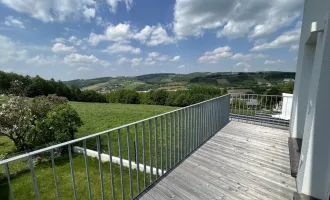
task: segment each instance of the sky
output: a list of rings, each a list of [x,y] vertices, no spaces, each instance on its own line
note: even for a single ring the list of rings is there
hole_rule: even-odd
[[[281,71],[295,71],[300,34],[303,6],[303,0],[161,0],[0,0],[0,70],[33,76],[37,75],[49,79],[63,80],[82,79],[111,76],[132,76],[153,73],[228,72]]]

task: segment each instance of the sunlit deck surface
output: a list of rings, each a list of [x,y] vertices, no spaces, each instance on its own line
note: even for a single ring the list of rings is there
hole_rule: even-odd
[[[289,131],[273,128],[265,127],[257,125],[231,121],[228,125],[215,135],[185,160],[156,183],[140,196],[140,199],[201,199],[263,199],[267,200],[272,199],[292,199],[296,186],[295,179],[290,176],[290,167],[288,143]]]

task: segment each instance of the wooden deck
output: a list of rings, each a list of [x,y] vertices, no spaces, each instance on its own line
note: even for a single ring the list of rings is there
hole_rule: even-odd
[[[198,200],[203,199],[263,199],[267,200],[274,199],[278,200],[283,199],[292,199],[293,193],[296,189],[295,179],[291,177],[288,144],[289,131],[232,121],[227,126],[214,136],[201,147],[174,169],[168,173],[152,187],[141,195],[139,199],[154,199],[158,200],[169,199],[194,199]]]

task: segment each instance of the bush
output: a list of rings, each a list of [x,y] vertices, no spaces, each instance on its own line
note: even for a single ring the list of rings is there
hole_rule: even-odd
[[[67,104],[65,99],[54,95],[49,97],[42,96],[32,100],[24,97],[16,96],[10,96],[8,102],[2,104],[0,108],[0,134],[9,138],[14,142],[17,151],[24,151],[38,147],[38,146],[50,143],[54,143],[63,142],[72,139],[78,127],[82,125],[82,123],[76,111]]]
[[[56,108],[47,113],[47,117],[43,119],[37,120],[35,127],[32,131],[37,138],[33,141],[33,146],[39,146],[43,144],[54,143],[61,143],[70,140],[74,139],[74,134],[81,125],[83,124],[78,114],[69,104],[65,103],[56,107]]]

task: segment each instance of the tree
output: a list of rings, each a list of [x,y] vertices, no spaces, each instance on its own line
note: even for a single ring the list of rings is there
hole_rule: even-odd
[[[19,96],[10,96],[8,101],[0,106],[0,135],[5,136],[12,140],[15,144],[16,150],[23,151],[38,147],[38,146],[53,143],[63,142],[73,138],[78,127],[82,125],[82,123],[77,113],[69,104],[65,103],[66,99],[52,95],[54,96],[40,97],[31,101],[30,99]],[[0,102],[6,101],[0,99]],[[3,95],[2,98],[6,98]]]

